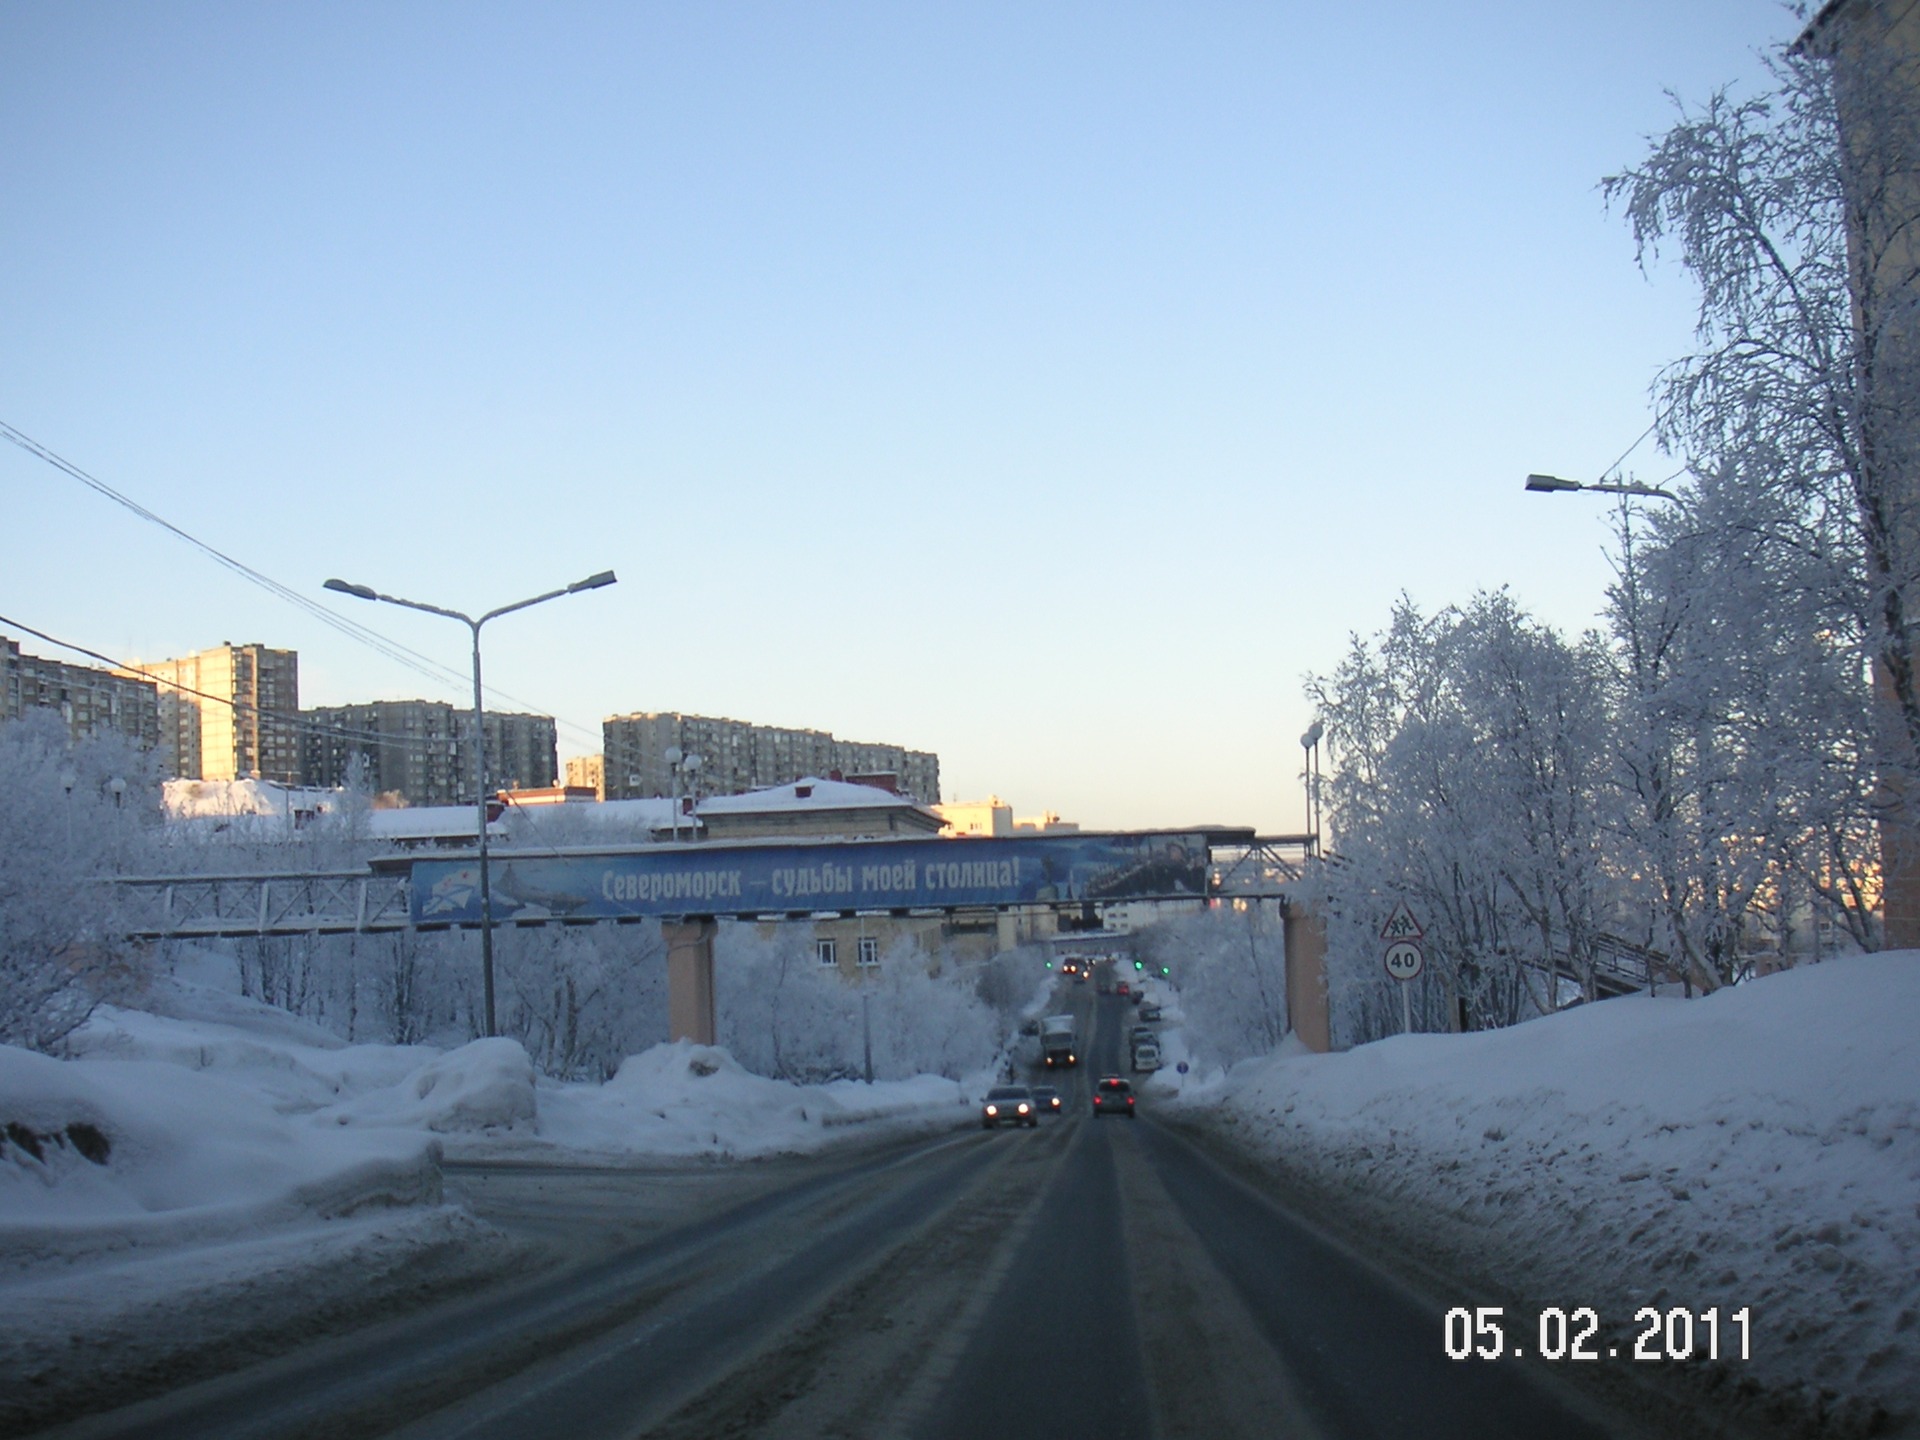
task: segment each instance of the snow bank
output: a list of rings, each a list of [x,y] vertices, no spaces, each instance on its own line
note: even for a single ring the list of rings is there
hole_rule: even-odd
[[[1414,1243],[1455,1249],[1489,1263],[1506,1288],[1539,1304],[1594,1305],[1608,1322],[1629,1322],[1637,1306],[1753,1309],[1753,1360],[1735,1374],[1801,1397],[1811,1409],[1910,1412],[1920,1391],[1920,953],[1902,952],[1803,967],[1693,1001],[1628,996],[1489,1034],[1398,1037],[1332,1056],[1275,1055],[1186,1087],[1174,1110],[1209,1110],[1242,1140],[1305,1179],[1362,1196]]]
[[[198,1240],[274,1224],[347,1215],[373,1205],[436,1203],[439,1198],[438,1152],[426,1137],[405,1132],[334,1136],[281,1114],[266,1096],[229,1079],[157,1062],[64,1062],[9,1046],[0,1049],[0,1268],[17,1269],[50,1259],[71,1259],[141,1245]]]
[[[535,1073],[530,1059],[519,1042],[505,1038],[481,1039],[432,1059],[395,1085],[319,1111],[315,1118],[322,1123],[416,1127],[440,1133],[507,1130],[523,1124],[531,1128],[536,1122]]]
[[[971,1118],[960,1084],[934,1076],[870,1085],[847,1081],[807,1086],[769,1079],[746,1071],[726,1050],[683,1040],[654,1047],[623,1062],[615,1076],[603,1086],[542,1083],[540,1133],[545,1145],[602,1157],[649,1155],[742,1157],[817,1149],[830,1139],[826,1132],[847,1125],[879,1121],[952,1123]]]

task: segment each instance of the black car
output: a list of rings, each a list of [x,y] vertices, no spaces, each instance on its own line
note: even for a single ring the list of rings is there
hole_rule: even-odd
[[[1021,1125],[1038,1128],[1038,1111],[1031,1091],[1027,1086],[1008,1085],[991,1088],[982,1104],[982,1128],[992,1129],[1004,1124]]]
[[[1159,1021],[1162,1017],[1162,1011],[1160,1005],[1149,1002],[1140,1005],[1138,1011],[1139,1018],[1143,1021]]]
[[[1105,1114],[1125,1114],[1129,1119],[1136,1118],[1134,1093],[1129,1081],[1117,1075],[1109,1075],[1101,1078],[1093,1088],[1093,1112],[1096,1118]]]
[[[1036,1110],[1042,1114],[1059,1114],[1062,1110],[1062,1100],[1056,1088],[1049,1086],[1035,1086],[1031,1090]]]

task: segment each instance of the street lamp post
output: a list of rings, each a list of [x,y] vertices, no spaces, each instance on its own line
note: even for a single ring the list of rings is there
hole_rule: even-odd
[[[613,584],[617,577],[610,569],[560,588],[497,608],[475,618],[458,611],[382,593],[369,587],[331,578],[323,582],[326,589],[368,600],[385,602],[457,620],[469,626],[472,639],[472,673],[477,841],[480,884],[485,1032],[489,1038],[497,1035],[490,882],[480,631],[489,620],[560,597]]]
[[[668,746],[662,755],[670,771],[671,837],[673,843],[678,844],[680,810],[679,791],[683,753],[679,746]]]
[[[1595,491],[1661,499],[1678,503],[1678,496],[1658,486],[1650,486],[1637,481],[1613,482],[1582,482],[1541,474],[1529,474],[1524,487],[1530,492],[1547,493],[1570,491]]]
[[[1320,779],[1319,746],[1325,729],[1323,720],[1316,718],[1300,739],[1307,761],[1306,775],[1308,826],[1311,837],[1311,854],[1318,856],[1320,848]]]

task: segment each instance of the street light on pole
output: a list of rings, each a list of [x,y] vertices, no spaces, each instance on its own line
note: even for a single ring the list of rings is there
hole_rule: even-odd
[[[1662,499],[1678,503],[1678,496],[1658,486],[1649,486],[1637,481],[1613,482],[1582,482],[1541,474],[1529,474],[1526,480],[1525,489],[1532,492],[1545,493],[1586,490]]]
[[[673,843],[677,844],[679,839],[681,765],[684,754],[678,745],[666,747],[663,757],[670,772],[671,812],[671,836]]]
[[[488,1037],[497,1036],[490,883],[480,631],[489,620],[560,597],[617,583],[615,572],[607,570],[549,592],[493,609],[475,618],[458,611],[382,593],[370,587],[331,577],[323,583],[326,589],[368,600],[384,602],[457,620],[469,626],[472,639],[472,663],[474,743],[474,775],[480,884],[485,1032]]]
[[[1318,855],[1320,846],[1320,779],[1319,746],[1325,729],[1323,720],[1316,718],[1299,740],[1306,755],[1307,816],[1313,854]]]

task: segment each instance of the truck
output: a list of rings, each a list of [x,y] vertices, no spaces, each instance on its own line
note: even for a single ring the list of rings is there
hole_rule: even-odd
[[[1042,1055],[1047,1068],[1077,1065],[1077,1043],[1074,1017],[1069,1014],[1048,1016],[1042,1020],[1040,1035]]]

